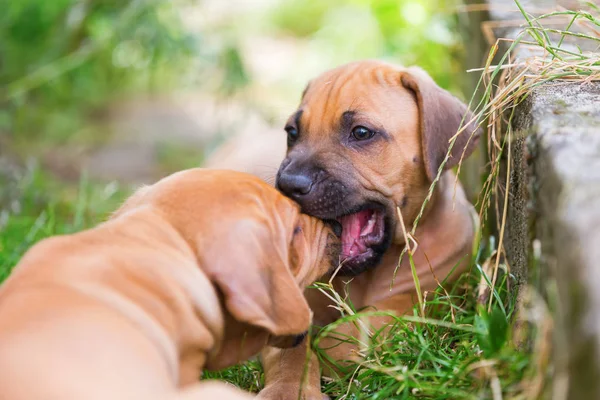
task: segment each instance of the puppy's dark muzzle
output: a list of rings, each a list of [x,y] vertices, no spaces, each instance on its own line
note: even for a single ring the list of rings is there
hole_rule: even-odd
[[[309,332],[305,332],[299,335],[277,336],[271,336],[269,339],[268,344],[271,346],[284,349],[287,348],[292,348],[298,346],[304,340],[308,333]]]
[[[328,233],[327,242],[326,246],[325,251],[326,262],[328,262],[330,266],[330,272],[338,268],[340,256],[342,249],[342,245],[339,237],[335,233],[331,232]]]
[[[303,156],[299,158],[290,154],[282,164],[277,174],[275,186],[279,191],[299,204],[302,212],[323,220],[334,220],[346,207],[347,198],[351,193],[343,182],[329,175],[322,163],[316,156],[309,157]]]

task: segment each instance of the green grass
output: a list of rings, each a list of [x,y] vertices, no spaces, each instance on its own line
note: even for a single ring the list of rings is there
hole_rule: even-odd
[[[516,311],[513,294],[506,291],[506,274],[495,287],[493,311],[489,316],[482,305],[478,305],[477,289],[481,279],[481,272],[493,249],[493,244],[481,247],[476,263],[471,270],[452,286],[445,287],[449,293],[442,291],[428,294],[425,300],[425,314],[422,318],[416,307],[412,316],[396,317],[390,329],[391,334],[383,338],[375,334],[362,362],[346,368],[347,373],[337,379],[323,378],[323,391],[333,398],[366,399],[450,399],[493,398],[494,384],[499,388],[505,398],[513,398],[524,390],[522,383],[527,377],[537,375],[531,370],[530,351],[519,347],[512,339],[511,322]],[[128,191],[113,184],[99,184],[88,181],[84,176],[77,185],[68,185],[54,179],[35,165],[0,176],[0,202],[3,210],[0,215],[0,280],[5,278],[26,250],[36,242],[48,236],[74,232],[94,225],[104,220],[110,212],[119,205]],[[252,392],[260,391],[264,378],[260,365],[256,360],[219,372],[206,374],[205,378],[223,379]],[[314,340],[318,340],[332,330],[330,325],[315,334]],[[339,322],[351,320],[363,314],[352,311]],[[488,274],[485,280],[489,283],[492,276]]]
[[[62,182],[45,173],[37,165],[33,164],[23,169],[0,169],[0,281],[6,278],[25,251],[38,241],[49,236],[72,233],[94,225],[105,219],[109,212],[116,208],[126,193],[113,183],[100,185],[90,182],[83,176],[78,185],[74,186]]]
[[[530,324],[515,316],[517,312],[514,292],[507,290],[508,275],[502,274],[496,285],[492,310],[489,314],[479,292],[481,281],[487,289],[492,285],[489,272],[482,281],[483,268],[478,261],[473,268],[445,291],[441,290],[428,294],[425,301],[425,316],[421,317],[417,305],[410,316],[393,316],[394,321],[386,333],[373,332],[368,345],[362,352],[365,357],[359,364],[351,362],[343,368],[344,372],[333,378],[324,377],[322,381],[322,391],[334,399],[462,399],[537,398],[532,393],[538,394],[542,388],[532,385],[543,373],[537,369],[531,346],[542,341],[537,324]],[[255,391],[261,388],[258,382],[262,377],[261,367],[255,360],[241,366],[236,366],[222,372],[206,374],[209,378],[224,379],[246,390]],[[315,345],[324,337],[330,334],[336,325],[372,315],[392,315],[385,312],[351,312],[335,323],[321,329],[313,338]],[[478,260],[488,261],[492,248],[488,246],[480,249]],[[358,344],[358,339],[343,337],[340,341]],[[324,352],[316,351],[322,360],[328,360]],[[515,330],[515,320],[520,326]]]

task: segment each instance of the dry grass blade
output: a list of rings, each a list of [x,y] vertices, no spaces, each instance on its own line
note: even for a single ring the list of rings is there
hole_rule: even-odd
[[[490,173],[485,183],[479,200],[480,216],[484,217],[494,193],[500,194],[501,189],[505,190],[502,211],[498,216],[500,236],[499,252],[504,252],[503,245],[510,179],[510,169],[507,173],[503,189],[497,179],[501,154],[506,151],[509,158],[506,168],[510,168],[510,139],[511,131],[510,126],[515,108],[535,87],[551,82],[577,82],[584,83],[600,80],[600,54],[592,52],[576,52],[563,48],[567,37],[587,42],[588,47],[596,48],[599,42],[598,31],[600,19],[586,11],[557,11],[534,17],[528,14],[521,5],[519,1],[515,0],[526,23],[523,29],[500,62],[492,67],[488,62],[482,73],[489,77],[484,82],[494,82],[493,74],[502,72],[492,95],[484,99],[475,112],[479,121],[487,120],[487,133],[490,152],[489,157],[491,161]],[[543,22],[551,18],[555,21],[557,17],[564,17],[567,25],[564,30],[544,27]],[[507,125],[503,119],[507,112],[510,116],[504,138],[508,147],[500,144],[498,137],[499,127]],[[519,56],[517,62],[505,62],[511,52],[524,50],[529,52],[530,56]],[[496,283],[497,265],[493,272],[492,286]],[[575,26],[586,31],[580,32],[570,30]],[[559,35],[558,39],[553,41],[549,34]],[[492,307],[493,295],[489,300],[488,309]],[[523,40],[529,35],[534,41]]]

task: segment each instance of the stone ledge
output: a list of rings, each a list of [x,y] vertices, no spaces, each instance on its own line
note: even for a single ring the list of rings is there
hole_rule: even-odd
[[[532,182],[536,213],[535,217],[536,225],[535,234],[542,244],[541,277],[543,286],[547,278],[552,278],[556,282],[558,307],[555,336],[555,366],[569,378],[569,399],[600,398],[600,387],[598,363],[600,356],[600,268],[598,262],[600,258],[600,84],[553,84],[540,87],[532,92],[521,109],[527,112],[526,126],[517,127],[530,133],[535,151],[532,166]]]
[[[552,361],[554,372],[553,398],[586,399],[600,399],[600,131],[600,83],[560,82],[536,87],[517,108],[512,126],[514,135],[511,145],[511,162],[508,213],[504,242],[511,271],[521,283],[530,282],[546,295],[551,305],[555,306]],[[487,16],[470,18],[469,24],[491,27],[495,37],[515,38],[525,21],[518,11],[513,0],[480,0],[489,6]],[[576,9],[581,6],[575,0],[521,0],[522,7],[535,14],[546,13],[558,8]],[[541,259],[531,269],[530,247],[536,238],[541,245]],[[570,37],[562,43],[575,49],[597,51],[589,44]],[[512,62],[522,61],[532,54],[529,48],[522,46],[513,55]],[[558,21],[547,21],[564,30],[566,23]],[[507,49],[507,42],[502,42],[498,57]],[[487,54],[487,49],[478,55],[483,61]],[[500,177],[503,186],[506,177]]]

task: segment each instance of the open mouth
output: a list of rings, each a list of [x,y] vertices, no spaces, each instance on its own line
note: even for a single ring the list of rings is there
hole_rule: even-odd
[[[342,266],[339,272],[342,275],[354,275],[359,273],[378,264],[383,254],[389,245],[389,235],[387,231],[386,215],[382,209],[373,207],[366,206],[358,211],[338,217],[334,220],[327,221],[333,228],[334,232],[340,236],[342,249],[341,250],[340,259]]]

